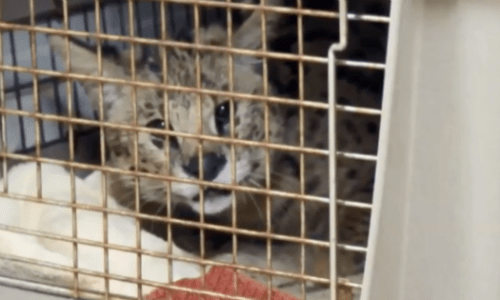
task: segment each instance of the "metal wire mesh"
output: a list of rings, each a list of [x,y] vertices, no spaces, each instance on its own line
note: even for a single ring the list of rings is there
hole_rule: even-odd
[[[0,195],[28,203],[40,203],[72,210],[71,237],[0,224],[0,230],[71,243],[73,266],[55,265],[39,260],[0,254],[1,259],[64,270],[73,273],[72,295],[80,296],[86,287],[80,287],[79,277],[88,275],[105,278],[103,292],[91,292],[110,299],[110,280],[119,280],[137,283],[139,295],[143,294],[141,286],[167,287],[173,290],[186,291],[191,290],[173,285],[172,260],[199,264],[203,275],[210,266],[227,266],[244,272],[264,275],[269,289],[268,298],[272,299],[271,288],[276,288],[275,277],[299,281],[298,296],[305,300],[310,291],[308,284],[331,285],[359,291],[362,283],[338,278],[335,272],[328,278],[306,274],[306,246],[340,250],[364,255],[367,251],[366,244],[347,243],[341,235],[334,241],[320,240],[307,237],[305,221],[305,204],[310,203],[330,203],[332,196],[308,194],[306,183],[306,160],[312,157],[331,157],[334,152],[337,160],[363,162],[374,167],[376,162],[376,139],[368,146],[342,147],[342,142],[331,150],[307,144],[305,115],[309,110],[345,114],[368,121],[370,132],[378,132],[386,45],[374,45],[374,41],[360,39],[358,47],[366,48],[363,53],[349,48],[335,59],[338,79],[361,79],[361,84],[376,95],[372,103],[353,101],[344,98],[336,99],[335,112],[328,103],[306,98],[305,90],[309,83],[305,72],[311,64],[325,67],[329,62],[325,52],[319,55],[306,50],[307,39],[315,33],[306,29],[315,19],[337,23],[339,16],[337,5],[323,7],[315,1],[298,1],[292,5],[269,6],[263,1],[259,3],[239,3],[228,1],[175,0],[163,1],[96,1],[92,4],[70,8],[66,0],[61,1],[58,12],[38,16],[35,12],[36,1],[30,0],[28,19],[0,23],[1,39],[0,71],[3,161],[4,188]],[[152,173],[141,169],[139,137],[142,132],[172,138],[196,140],[198,175],[191,178],[181,178],[167,173]],[[138,89],[156,89],[162,92],[164,122],[169,125],[169,93],[195,93],[197,106],[196,129],[189,133],[168,128],[156,129],[138,125]],[[296,19],[297,51],[282,51],[275,45],[267,43],[265,14],[261,13],[261,36],[263,47],[259,50],[238,48],[231,44],[235,29],[253,11],[281,14]],[[174,48],[194,52],[195,61],[195,86],[180,86],[164,76],[160,82],[145,81],[137,77],[136,48],[129,45],[155,46],[160,49],[160,73],[167,74],[169,63],[167,52]],[[238,184],[235,159],[238,146],[264,149],[264,184],[260,187]],[[259,140],[237,138],[234,111],[239,102],[244,100],[264,104],[264,136]],[[298,110],[298,144],[273,143],[270,138],[270,106],[274,104]],[[298,155],[298,187],[292,191],[274,189],[271,183],[271,150]],[[278,197],[300,202],[300,232],[297,236],[272,232],[271,200]],[[209,143],[230,145],[230,184],[204,180],[204,145]],[[234,90],[234,60],[237,55],[261,59],[262,93],[254,94]],[[70,202],[42,196],[41,163],[61,165],[70,169]],[[203,128],[203,97],[223,97],[229,99],[229,133],[225,136],[206,134]],[[131,87],[132,117],[128,124],[106,121],[105,84]],[[228,53],[228,88],[224,91],[207,88],[202,85],[201,61],[203,53]],[[236,193],[255,194],[265,199],[265,226],[259,230],[238,227]],[[25,196],[9,192],[7,171],[11,165],[29,161],[37,162],[37,195]],[[109,129],[131,134],[133,168],[125,169],[107,164],[106,133]],[[172,186],[175,182],[199,186],[200,215],[196,218],[180,218],[172,212]],[[219,225],[204,214],[206,188],[229,190],[232,196],[231,223]],[[96,46],[97,72],[91,75],[71,71],[69,43],[74,37]],[[116,209],[108,206],[110,175],[131,176],[134,180],[133,210]],[[387,35],[388,11],[356,11],[355,5],[347,15],[349,36],[358,34],[367,24]],[[164,181],[166,191],[164,212],[156,215],[141,210],[141,179]],[[135,243],[133,247],[113,244],[108,241],[108,221],[113,214],[135,218]],[[100,170],[102,207],[77,202],[75,178]],[[129,48],[130,78],[115,78],[104,74],[103,60],[111,46],[123,50]],[[79,238],[76,213],[82,210],[102,213],[103,241]],[[272,267],[278,253],[273,249],[278,241],[299,245],[299,271],[290,272]],[[292,93],[271,94],[275,63],[296,64],[297,80],[289,84],[296,90]],[[170,267],[167,282],[144,281],[141,267],[144,255],[168,259]],[[133,277],[119,276],[110,271],[109,258],[111,249],[136,254],[137,272]],[[78,253],[82,245],[104,248],[103,272],[80,269]],[[176,228],[195,233],[197,257],[177,256],[171,251]],[[240,241],[240,236],[263,242],[263,264],[259,266],[240,264],[239,250],[247,245]],[[141,232],[146,223],[161,227],[159,235],[169,240],[164,252],[142,249]],[[210,239],[214,239],[214,232],[229,235],[231,259],[227,261],[218,260],[211,256]],[[201,28],[219,23],[227,32],[227,45],[208,45],[201,42]],[[50,34],[65,37],[67,61],[61,63],[49,49],[47,39]],[[349,209],[368,211],[372,208],[368,198],[358,199],[335,199],[338,206]],[[98,85],[98,108],[95,112],[81,85],[90,82]],[[210,292],[193,292],[224,299],[249,299]],[[170,160],[170,147],[165,147],[166,162]],[[373,179],[362,188],[373,188]],[[329,298],[336,299],[337,293],[329,292]],[[338,232],[332,220],[332,232]],[[330,44],[337,41],[335,37],[328,40]],[[369,47],[382,47],[374,52]]]

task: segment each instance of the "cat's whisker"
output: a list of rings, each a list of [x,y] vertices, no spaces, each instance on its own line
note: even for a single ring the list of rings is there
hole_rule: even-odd
[[[251,201],[254,205],[258,213],[260,221],[265,222],[265,218],[263,213],[254,197],[254,195],[246,194],[246,195]]]
[[[271,172],[271,176],[275,176],[280,178],[283,179],[292,181],[297,180],[296,177],[289,175],[279,174],[281,173],[275,172]]]
[[[249,177],[248,182],[252,184],[256,187],[260,188],[264,186],[261,184],[256,180],[252,178],[250,178]]]
[[[154,215],[159,215],[162,210],[166,207],[166,204],[161,204],[163,205],[160,205],[158,209],[155,211]],[[154,229],[155,223],[157,223],[153,221],[152,223],[151,221],[151,226],[150,228],[152,232]],[[158,223],[165,224],[164,222],[160,222]]]

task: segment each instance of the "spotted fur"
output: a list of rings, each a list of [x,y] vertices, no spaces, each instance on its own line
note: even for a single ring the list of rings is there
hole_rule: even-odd
[[[103,87],[104,119],[112,123],[135,124],[132,98],[136,99],[136,121],[139,126],[162,128],[161,121],[166,121],[165,129],[186,134],[202,133],[209,136],[231,136],[227,123],[219,129],[215,113],[219,106],[230,99],[221,95],[205,94],[199,96],[195,93],[141,88],[134,90],[130,86],[105,83]],[[204,154],[220,159],[220,166],[209,181],[226,184],[232,184],[231,145],[219,142],[203,141],[187,136],[162,135],[113,129],[106,129],[106,144],[109,156],[108,165],[121,169],[135,170],[135,135],[137,135],[137,171],[156,174],[169,174],[182,179],[198,179],[196,172],[187,172],[196,164],[201,143]],[[218,91],[230,91],[230,81],[228,74],[230,56],[222,53],[203,51],[198,52],[168,47],[167,52],[167,83],[181,87],[197,87],[196,60],[200,61],[200,82],[202,88]],[[347,113],[338,113],[337,128],[337,142],[340,150],[375,154],[377,145],[378,117],[361,118]],[[375,165],[367,162],[341,159],[338,164],[337,176],[338,198],[369,203]],[[186,204],[197,213],[200,209],[199,200],[200,187],[194,184],[172,181],[168,185],[164,181],[139,178],[139,197],[142,204],[165,203],[169,186],[173,205]],[[234,138],[253,141],[265,141],[265,105],[261,100],[233,99]],[[263,147],[235,145],[234,149],[235,179],[238,185],[264,187],[266,180],[266,151]],[[270,167],[270,185],[272,189],[290,192],[301,192],[300,158],[298,154],[270,150],[268,155]],[[269,121],[268,142],[299,146],[299,109],[271,103],[268,107]],[[233,91],[253,95],[264,95],[262,61],[240,55],[233,55]],[[276,233],[299,236],[301,229],[300,201],[273,197],[271,201],[271,230]],[[340,206],[338,220],[339,241],[351,244],[365,245],[368,233],[369,212]],[[238,227],[265,230],[266,197],[255,194],[236,192]],[[326,156],[304,155],[304,193],[319,196],[329,196],[328,164]],[[297,97],[298,74],[296,65],[269,60],[269,94]],[[326,150],[328,134],[326,110],[304,109],[304,146]],[[340,103],[374,108],[379,91],[361,88],[359,82],[346,75],[339,74],[338,95]],[[218,219],[218,223],[231,224],[232,194],[225,191],[204,188],[204,215]],[[328,205],[307,201],[305,205],[305,230],[307,238],[328,239],[329,229]],[[325,102],[327,95],[327,70],[325,65],[304,65],[304,99]],[[163,83],[161,51],[148,57],[137,47],[135,69],[136,80]],[[254,12],[233,34],[233,45],[240,48],[257,49],[261,47],[260,14]],[[73,72],[93,75],[97,75],[97,57],[94,51],[73,42],[70,45],[70,67]],[[135,181],[134,177],[113,174],[109,181],[110,193],[125,206],[135,207]],[[130,54],[104,57],[102,70],[104,77],[131,79]],[[215,25],[200,30],[200,43],[212,45],[227,45],[227,30]],[[328,277],[325,261],[329,258],[326,249],[313,248],[307,272]],[[324,56],[333,40],[328,37],[304,42],[305,54]],[[340,251],[340,275],[351,274],[357,272],[356,256]],[[267,14],[268,39],[275,42],[280,38],[282,19],[273,14]],[[99,107],[99,87],[95,82],[81,81],[95,108]],[[61,57],[66,58],[65,43],[61,37],[52,36],[51,46]],[[296,52],[296,42],[285,51]],[[323,28],[322,23],[310,26]],[[362,0],[370,4],[376,1]]]

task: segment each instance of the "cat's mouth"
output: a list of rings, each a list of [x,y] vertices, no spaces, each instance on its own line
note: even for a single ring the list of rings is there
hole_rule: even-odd
[[[224,188],[214,188],[210,187],[203,189],[204,208],[203,208],[205,215],[217,215],[226,211],[232,207],[233,197],[230,189]],[[190,185],[189,191],[191,194],[184,197],[188,200],[187,202],[192,209],[200,214],[200,190],[198,186],[194,185]],[[238,170],[244,170],[239,173],[242,178],[237,178],[237,182],[240,184],[250,177],[250,173],[248,175],[243,166]],[[214,180],[214,182],[223,183],[227,183],[232,182],[228,179],[226,180]],[[179,192],[184,192],[184,194],[188,194],[185,189]],[[229,178],[226,175],[225,178]]]
[[[213,201],[222,196],[227,196],[231,193],[230,190],[221,189],[215,188],[206,188],[203,193],[204,197],[204,201]],[[192,199],[192,201],[197,202],[201,201],[200,200],[200,194],[196,194]]]
[[[203,194],[204,200],[204,213],[210,215],[215,215],[227,210],[227,209],[231,207],[232,199],[230,190],[214,188],[208,188],[204,190]],[[192,209],[199,213],[200,211],[200,193],[191,198],[190,205]]]

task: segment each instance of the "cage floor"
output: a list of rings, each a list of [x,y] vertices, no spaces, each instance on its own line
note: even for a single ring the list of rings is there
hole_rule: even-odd
[[[0,294],[4,300],[14,299],[33,300],[53,300],[74,299],[74,298],[44,293],[28,290],[24,288],[15,287],[14,285],[10,285],[0,284]],[[309,299],[330,299],[330,291],[326,289],[320,289],[322,290],[308,291],[306,297]],[[297,283],[280,287],[279,290],[301,297],[301,285]],[[351,282],[361,283],[362,275],[356,275],[348,278]],[[360,300],[360,294],[359,290],[355,290],[353,300]],[[275,279],[274,282],[279,285],[280,279]],[[254,256],[256,260],[260,260],[261,257]],[[286,281],[281,280],[285,285]],[[263,281],[264,281],[264,278],[259,278]]]
[[[59,296],[37,292],[15,287],[7,285],[0,284],[0,294],[4,300],[16,299],[31,300],[54,300],[75,299],[69,297]],[[329,290],[318,290],[320,291],[310,292],[306,294],[309,299],[329,299],[330,295]],[[300,293],[300,285],[297,285],[286,288],[282,288],[281,290],[291,293]],[[360,276],[354,276],[350,278],[351,281],[356,282],[360,280]],[[355,291],[353,300],[359,300],[360,296],[358,291]]]
[[[0,294],[4,300],[13,300],[17,299],[28,300],[58,300],[69,299],[71,298],[60,296],[50,295],[19,288],[13,287],[8,285],[4,285],[0,284]]]

